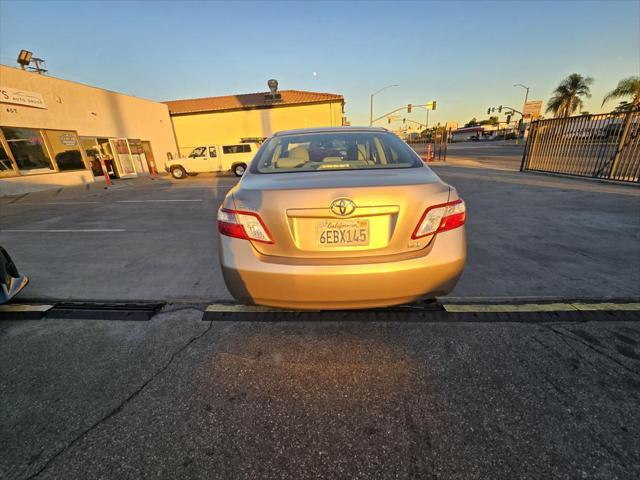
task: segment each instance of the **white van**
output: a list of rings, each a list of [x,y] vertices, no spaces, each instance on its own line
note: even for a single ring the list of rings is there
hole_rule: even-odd
[[[166,161],[165,167],[166,171],[171,173],[174,178],[178,179],[182,179],[189,175],[208,172],[224,172],[231,171],[238,177],[243,175],[248,165],[259,148],[259,145],[255,143],[239,143],[241,144],[221,145],[210,145],[195,147],[188,156]]]

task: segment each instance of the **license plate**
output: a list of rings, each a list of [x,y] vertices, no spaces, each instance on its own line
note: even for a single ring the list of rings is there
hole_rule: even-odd
[[[322,220],[317,222],[316,227],[317,246],[322,247],[351,246],[365,246],[369,245],[369,220],[361,219],[352,219],[348,220]]]

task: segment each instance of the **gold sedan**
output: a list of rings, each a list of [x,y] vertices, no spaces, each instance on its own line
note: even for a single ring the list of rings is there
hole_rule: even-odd
[[[218,213],[220,263],[227,288],[241,303],[300,309],[346,309],[390,306],[445,295],[454,289],[466,261],[465,204],[454,189],[442,181],[407,144],[385,129],[344,127],[288,131],[275,134],[263,144],[239,183],[228,193]]]

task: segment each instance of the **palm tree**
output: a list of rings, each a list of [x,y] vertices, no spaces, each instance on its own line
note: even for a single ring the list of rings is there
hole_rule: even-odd
[[[582,97],[591,98],[590,86],[594,81],[592,77],[585,77],[576,73],[572,73],[562,81],[554,91],[552,96],[547,105],[546,112],[553,112],[556,117],[565,117],[569,116],[577,110],[582,108],[583,104]]]
[[[627,97],[632,97],[631,108],[638,108],[640,105],[640,76],[631,76],[620,81],[615,89],[609,92],[604,98],[602,104],[603,105],[609,100]]]

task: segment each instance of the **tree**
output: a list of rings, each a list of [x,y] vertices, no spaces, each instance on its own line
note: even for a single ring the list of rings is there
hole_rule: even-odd
[[[569,116],[577,110],[582,108],[583,104],[583,98],[591,98],[590,86],[594,80],[590,77],[585,77],[576,73],[572,73],[562,81],[554,91],[552,96],[547,105],[546,112],[553,112],[556,117],[565,117]]]
[[[497,116],[490,116],[489,119],[481,120],[479,123],[479,125],[497,125],[499,124],[499,120]]]
[[[630,111],[633,105],[633,104],[627,101],[620,101],[618,105],[613,111],[615,113],[624,113]]]
[[[628,111],[628,108],[636,108],[640,106],[640,76],[632,76],[621,80],[620,80],[616,88],[609,92],[603,99],[602,106],[610,100],[628,97],[632,97],[631,105],[624,110],[620,111]],[[616,109],[617,111],[622,105],[622,101]],[[624,103],[628,105],[628,101]]]
[[[479,125],[478,121],[476,117],[473,117],[473,118],[463,126],[468,127],[470,127]]]

